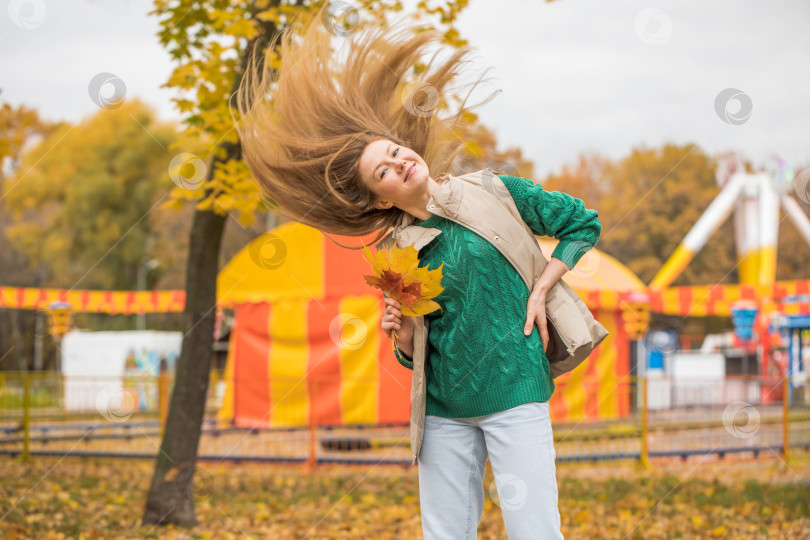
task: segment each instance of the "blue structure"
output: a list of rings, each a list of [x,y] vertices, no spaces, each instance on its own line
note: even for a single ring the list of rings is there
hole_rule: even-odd
[[[735,332],[740,339],[747,342],[750,342],[753,336],[753,326],[759,310],[755,307],[747,307],[732,307],[731,312],[731,316]]]
[[[644,339],[644,346],[646,353],[647,369],[653,371],[657,370],[663,372],[667,370],[666,361],[666,357],[670,354],[676,351],[679,347],[679,341],[677,332],[673,329],[657,329],[648,331]]]
[[[785,340],[788,344],[788,361],[787,374],[790,378],[789,383],[789,395],[785,397],[792,406],[792,391],[794,384],[794,377],[798,375],[802,375],[806,373],[803,357],[803,353],[802,332],[810,332],[810,314],[803,314],[792,316],[781,316],[778,321],[773,322],[774,329],[779,330]]]

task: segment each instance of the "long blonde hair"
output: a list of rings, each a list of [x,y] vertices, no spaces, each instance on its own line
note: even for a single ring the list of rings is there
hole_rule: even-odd
[[[376,242],[396,224],[404,211],[396,207],[382,210],[374,207],[377,195],[361,180],[357,163],[367,143],[384,138],[413,149],[424,159],[434,180],[446,173],[464,141],[459,141],[456,128],[460,123],[472,90],[483,80],[483,76],[476,81],[454,114],[440,119],[438,104],[446,105],[451,82],[459,76],[459,67],[466,62],[470,47],[457,48],[446,60],[438,62],[436,53],[425,66],[420,61],[427,47],[442,40],[441,32],[404,24],[404,19],[386,27],[367,28],[350,36],[344,62],[335,70],[329,32],[322,11],[297,32],[290,24],[280,36],[281,67],[276,72],[260,61],[259,46],[252,51],[245,74],[236,93],[240,119],[234,123],[241,139],[242,155],[265,194],[276,203],[280,214],[328,233],[358,237],[379,230]],[[415,80],[407,80],[415,72],[419,72]]]

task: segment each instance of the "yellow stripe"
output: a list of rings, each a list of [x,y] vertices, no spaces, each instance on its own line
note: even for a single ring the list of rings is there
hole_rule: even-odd
[[[280,301],[272,305],[268,325],[268,331],[273,338],[269,352],[269,388],[271,399],[270,421],[272,426],[307,425],[309,416],[308,380],[306,374],[309,352],[309,345],[307,337],[307,304],[296,300]]]
[[[772,288],[772,286],[775,280],[776,268],[776,246],[763,246],[760,251],[759,285],[764,286],[768,286]],[[771,294],[769,290],[768,295]]]
[[[612,419],[618,417],[617,400],[617,395],[625,391],[625,388],[617,388],[617,378],[615,372],[615,366],[617,359],[616,349],[614,345],[616,335],[612,326],[613,317],[606,317],[601,321],[610,333],[603,342],[600,349],[601,353],[596,360],[596,371],[599,382],[597,394],[597,410],[599,419]]]
[[[250,302],[274,302],[279,300],[296,298],[302,301],[324,298],[324,279],[323,275],[324,259],[323,236],[318,230],[296,222],[288,222],[254,240],[233,257],[220,272],[217,279],[217,298],[219,303]]]
[[[660,289],[666,287],[673,282],[682,271],[688,264],[694,255],[693,251],[685,247],[684,244],[680,244],[676,249],[672,256],[664,264],[650,284],[650,288],[655,289]]]
[[[617,304],[618,298],[616,293],[612,290],[607,289],[599,290],[600,305],[598,309],[608,311],[615,309]]]
[[[738,265],[739,283],[744,284],[755,285],[759,283],[760,252],[756,249],[752,249],[738,258]]]
[[[340,304],[340,318],[330,331],[339,348],[342,378],[341,391],[341,400],[344,423],[372,423],[378,421],[379,399],[379,372],[377,359],[379,352],[379,334],[376,330],[377,325],[382,316],[382,305],[377,297],[369,295],[342,297]]]
[[[574,369],[566,379],[566,384],[563,393],[563,398],[567,408],[568,414],[568,421],[582,420],[585,416],[584,411],[585,393],[583,383],[584,378],[585,366],[582,365],[576,369]]]

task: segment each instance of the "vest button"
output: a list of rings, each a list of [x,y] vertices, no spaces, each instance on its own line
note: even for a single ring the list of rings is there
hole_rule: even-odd
[[[499,241],[500,239],[498,235],[495,235],[494,238],[495,241]]]
[[[432,204],[428,207],[431,209],[434,209],[435,207],[436,206]]]

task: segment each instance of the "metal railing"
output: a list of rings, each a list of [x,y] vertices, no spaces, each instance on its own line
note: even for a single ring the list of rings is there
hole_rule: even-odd
[[[810,414],[804,386],[779,378],[741,376],[710,380],[626,377],[610,382],[587,378],[580,380],[557,379],[551,406],[557,461],[638,460],[647,465],[655,458],[714,454],[721,457],[733,454],[788,456],[791,448],[810,448]],[[0,454],[19,455],[26,459],[38,455],[153,458],[157,455],[173,382],[173,375],[117,377],[69,377],[49,372],[0,372]],[[251,381],[245,384],[275,388],[286,400],[283,417],[269,413],[260,421],[223,419],[216,416],[222,402],[223,374],[212,373],[199,451],[200,460],[320,463],[380,463],[410,465],[409,423],[342,424],[327,408],[311,406],[319,395],[318,384],[335,385],[335,381],[299,380]],[[343,378],[343,384],[351,383],[354,392],[376,391],[375,381]],[[230,381],[238,389],[240,381]]]

